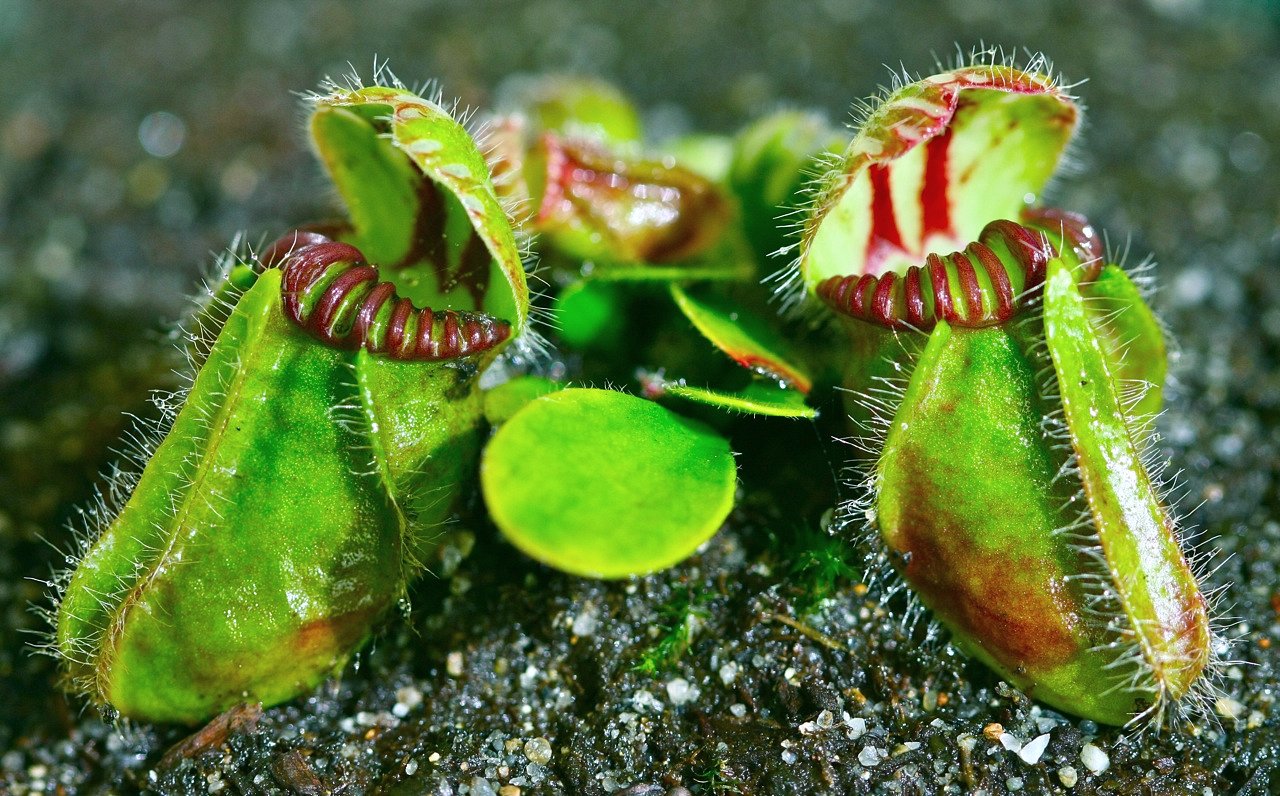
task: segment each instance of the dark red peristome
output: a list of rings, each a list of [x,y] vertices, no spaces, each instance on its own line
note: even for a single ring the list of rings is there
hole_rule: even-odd
[[[361,349],[403,360],[436,361],[456,359],[489,350],[512,336],[510,324],[483,313],[415,307],[409,299],[398,297],[393,283],[380,280],[377,268],[368,264],[360,251],[352,245],[332,240],[318,232],[296,231],[283,236],[265,250],[259,260],[267,267],[279,267],[282,271],[282,302],[286,316],[313,336],[331,346],[347,349]]]
[[[840,313],[889,328],[928,331],[941,319],[955,326],[974,328],[997,325],[1013,317],[1045,280],[1047,260],[1058,254],[1056,240],[1071,248],[1084,267],[1083,281],[1095,279],[1103,264],[1097,237],[1087,220],[1077,214],[1049,208],[1040,208],[1024,212],[1025,225],[1004,219],[987,223],[977,240],[962,250],[947,255],[927,254],[923,266],[911,265],[902,275],[894,272],[830,277],[818,285],[817,292],[824,302]]]
[[[1083,280],[1090,281],[1097,278],[1103,267],[1103,250],[1097,233],[1085,217],[1079,213],[1050,207],[1035,207],[1024,210],[1022,216],[1025,223],[1046,233],[1051,241],[1062,241],[1063,245],[1070,246],[1086,269]]]

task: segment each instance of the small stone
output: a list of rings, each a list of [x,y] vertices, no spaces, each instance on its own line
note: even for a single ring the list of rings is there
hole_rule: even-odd
[[[523,749],[525,756],[529,761],[541,765],[545,765],[549,763],[553,756],[553,750],[548,740],[542,737],[538,737],[530,740],[525,743]]]
[[[684,678],[675,678],[668,682],[666,686],[667,695],[673,705],[681,705],[695,698],[698,694],[698,689],[694,687]]]
[[[540,673],[539,669],[531,663],[519,677],[520,687],[524,690],[533,690],[537,685]]]
[[[999,742],[1005,749],[1017,753],[1021,751],[1023,745],[1020,739],[1008,733],[1001,733],[998,737]]]
[[[938,692],[931,689],[927,689],[924,694],[922,700],[922,708],[927,712],[931,712],[935,710],[938,704]]]
[[[499,796],[521,796],[521,788],[515,785],[510,784],[501,787],[498,791]]]
[[[597,613],[595,607],[591,603],[587,603],[581,612],[574,619],[571,626],[573,634],[580,637],[588,637],[594,634],[598,624],[597,619]]]
[[[887,751],[877,747],[868,745],[863,748],[858,756],[858,762],[865,767],[873,767],[888,756]]]
[[[818,730],[830,730],[834,725],[834,718],[833,713],[829,710],[822,710],[814,720]]]
[[[1246,722],[1246,728],[1251,730],[1262,726],[1265,720],[1264,714],[1259,711],[1255,710],[1250,712]]]
[[[1088,770],[1095,774],[1099,774],[1108,769],[1110,763],[1108,755],[1098,747],[1091,743],[1087,743],[1083,747],[1080,754],[1080,760]]]
[[[456,678],[461,677],[464,672],[464,658],[462,653],[458,651],[448,653],[446,660],[446,670],[449,675]]]
[[[729,712],[734,716],[738,718],[746,717],[747,711],[747,706],[742,703],[735,703],[729,706]]]
[[[1062,766],[1057,773],[1060,781],[1064,787],[1071,788],[1078,782],[1078,775],[1074,767],[1070,766]]]
[[[415,774],[419,767],[417,760],[411,759],[405,764],[404,769],[406,775],[411,776]]]
[[[957,744],[962,751],[968,753],[972,753],[977,744],[977,737],[969,733],[964,733],[957,737]]]
[[[1218,714],[1224,718],[1235,720],[1244,714],[1245,706],[1238,701],[1228,696],[1221,696],[1215,702],[1215,708]]]
[[[738,673],[738,665],[734,662],[728,662],[721,666],[719,670],[719,676],[723,684],[727,686],[732,684],[736,678]]]
[[[846,733],[846,737],[851,740],[855,740],[866,733],[866,720],[860,717],[856,718],[850,718],[845,721],[848,728]]]
[[[1024,787],[1024,782],[1022,778],[1014,776],[1012,776],[1006,779],[1006,786],[1010,792],[1015,792],[1019,791]]]
[[[480,777],[474,777],[470,784],[471,792],[471,796],[497,796],[489,782],[485,779]]]
[[[986,739],[992,742],[998,742],[1001,736],[1004,732],[1003,726],[996,721],[985,726],[983,730],[983,734]]]
[[[396,694],[397,705],[401,705],[410,710],[420,705],[424,699],[422,693],[418,688],[411,686],[408,686],[397,689]]]
[[[1050,734],[1046,733],[1036,737],[1024,745],[1018,753],[1023,762],[1029,765],[1035,765],[1039,761],[1046,749],[1050,739]]]

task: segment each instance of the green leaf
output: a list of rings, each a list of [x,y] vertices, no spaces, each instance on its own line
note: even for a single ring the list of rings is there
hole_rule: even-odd
[[[58,615],[57,643],[74,664],[68,673],[78,685],[126,715],[150,720],[197,722],[245,699],[276,704],[321,681],[368,635],[373,620],[401,595],[404,567],[405,517],[388,498],[383,471],[370,469],[368,449],[376,443],[362,422],[333,423],[333,407],[360,401],[342,351],[317,344],[292,325],[280,310],[280,272],[269,268],[236,305],[167,436],[157,448],[130,499],[78,566],[66,590]],[[447,471],[464,458],[465,442],[445,427],[422,446],[453,443],[452,450],[434,449],[431,460]],[[433,522],[443,521],[450,495],[445,495]],[[446,473],[444,483],[457,483],[461,471]]]
[[[512,379],[484,393],[484,415],[491,425],[498,426],[506,422],[528,403],[542,396],[564,389],[567,385],[546,378],[534,376],[520,376]]]
[[[1078,464],[1082,486],[1108,566],[1114,575],[1116,597],[1134,626],[1134,637],[1151,674],[1135,691],[1150,690],[1146,696],[1157,706],[1165,697],[1180,698],[1201,674],[1211,654],[1206,604],[1192,572],[1179,547],[1176,524],[1159,498],[1158,489],[1144,465],[1131,418],[1126,415],[1106,351],[1106,343],[1093,332],[1085,302],[1067,266],[1056,258],[1050,261],[1045,291],[1045,334],[1060,386],[1063,412]]]
[[[548,132],[625,144],[639,142],[643,133],[642,124],[636,109],[629,99],[616,87],[602,80],[574,76],[554,75],[537,78],[521,92],[519,104],[529,118],[532,135]]]
[[[626,301],[621,294],[622,288],[614,284],[598,280],[584,280],[571,283],[558,294],[554,301],[554,310],[559,340],[573,349],[599,350],[615,348],[627,333]]]
[[[671,155],[677,163],[709,180],[723,184],[728,176],[733,155],[733,140],[725,136],[710,134],[689,134],[664,144],[663,150]]]
[[[805,403],[805,395],[795,390],[785,389],[755,381],[739,392],[729,392],[691,386],[676,382],[662,385],[664,394],[742,414],[791,418],[817,418],[817,411]]]
[[[670,287],[671,295],[683,313],[710,342],[740,365],[756,372],[788,382],[801,392],[808,393],[812,386],[812,379],[805,370],[791,360],[786,344],[779,334],[764,321],[742,308],[731,304],[721,297],[705,292],[695,294],[673,283]]]
[[[735,462],[727,441],[699,423],[685,419],[650,401],[610,390],[570,388],[535,399],[499,428],[483,454],[481,472],[482,491],[492,519],[514,545],[536,559],[572,574],[619,579],[668,567],[688,556],[720,527],[732,507],[736,481]]]
[[[832,127],[823,115],[791,110],[777,112],[753,122],[738,133],[732,140],[731,162],[728,166],[727,181],[740,202],[745,232],[759,258],[768,258],[785,246],[796,233],[792,222],[785,218],[800,204],[804,186],[818,170],[822,157],[840,152],[848,140],[847,132]]]
[[[1152,418],[1160,411],[1167,364],[1166,346],[1163,332],[1155,315],[1143,298],[1139,289],[1119,266],[1107,265],[1096,279],[1080,287],[1091,322],[1108,356],[1118,387],[1126,394],[1135,389],[1142,389],[1141,397],[1127,409],[1135,418]]]

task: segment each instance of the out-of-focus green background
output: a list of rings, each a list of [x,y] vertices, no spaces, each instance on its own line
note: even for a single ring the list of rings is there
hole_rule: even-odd
[[[1227,689],[1243,712],[1219,711],[1231,732],[1213,738],[1221,758],[1196,758],[1218,778],[1186,783],[1189,793],[1204,787],[1268,787],[1265,775],[1280,751],[1248,734],[1272,727],[1273,659],[1260,644],[1276,636],[1280,426],[1280,161],[1280,18],[1269,4],[1239,1],[1041,2],[1022,0],[743,2],[628,0],[585,2],[569,0],[391,2],[0,0],[0,714],[0,767],[30,784],[40,752],[75,725],[77,707],[52,694],[53,666],[24,649],[53,556],[42,539],[65,545],[63,526],[108,460],[125,410],[139,410],[148,390],[165,384],[152,353],[214,253],[243,231],[254,241],[330,211],[331,196],[302,141],[299,93],[352,68],[370,76],[376,55],[409,84],[432,78],[466,107],[501,106],[508,81],[542,71],[585,73],[615,81],[636,98],[654,138],[695,130],[731,132],[757,114],[782,106],[822,109],[836,119],[901,69],[921,75],[980,44],[1045,51],[1090,109],[1069,170],[1053,189],[1056,203],[1085,213],[1136,260],[1151,251],[1160,264],[1157,304],[1178,342],[1164,430],[1168,454],[1185,473],[1185,508],[1203,504],[1193,518],[1200,539],[1230,558],[1216,577],[1241,624],[1232,655],[1262,664],[1229,671]],[[1160,749],[1187,749],[1176,736]]]

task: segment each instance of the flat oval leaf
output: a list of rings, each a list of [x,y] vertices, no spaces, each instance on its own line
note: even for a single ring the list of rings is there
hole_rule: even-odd
[[[735,462],[727,441],[700,423],[685,419],[650,401],[610,390],[570,388],[538,398],[516,413],[496,433],[484,452],[481,469],[482,491],[492,519],[512,543],[533,558],[572,574],[617,579],[669,567],[688,556],[720,527],[732,506],[736,482]]]
[[[737,413],[762,416],[812,419],[817,417],[817,410],[805,404],[805,396],[800,392],[757,382],[749,385],[740,392],[729,392],[691,386],[674,382],[663,385],[662,393]]]
[[[739,364],[754,371],[786,381],[803,393],[808,393],[812,387],[812,378],[785,354],[786,345],[782,338],[761,319],[744,310],[710,294],[693,294],[674,283],[670,288],[671,295],[683,313],[709,341]]]

